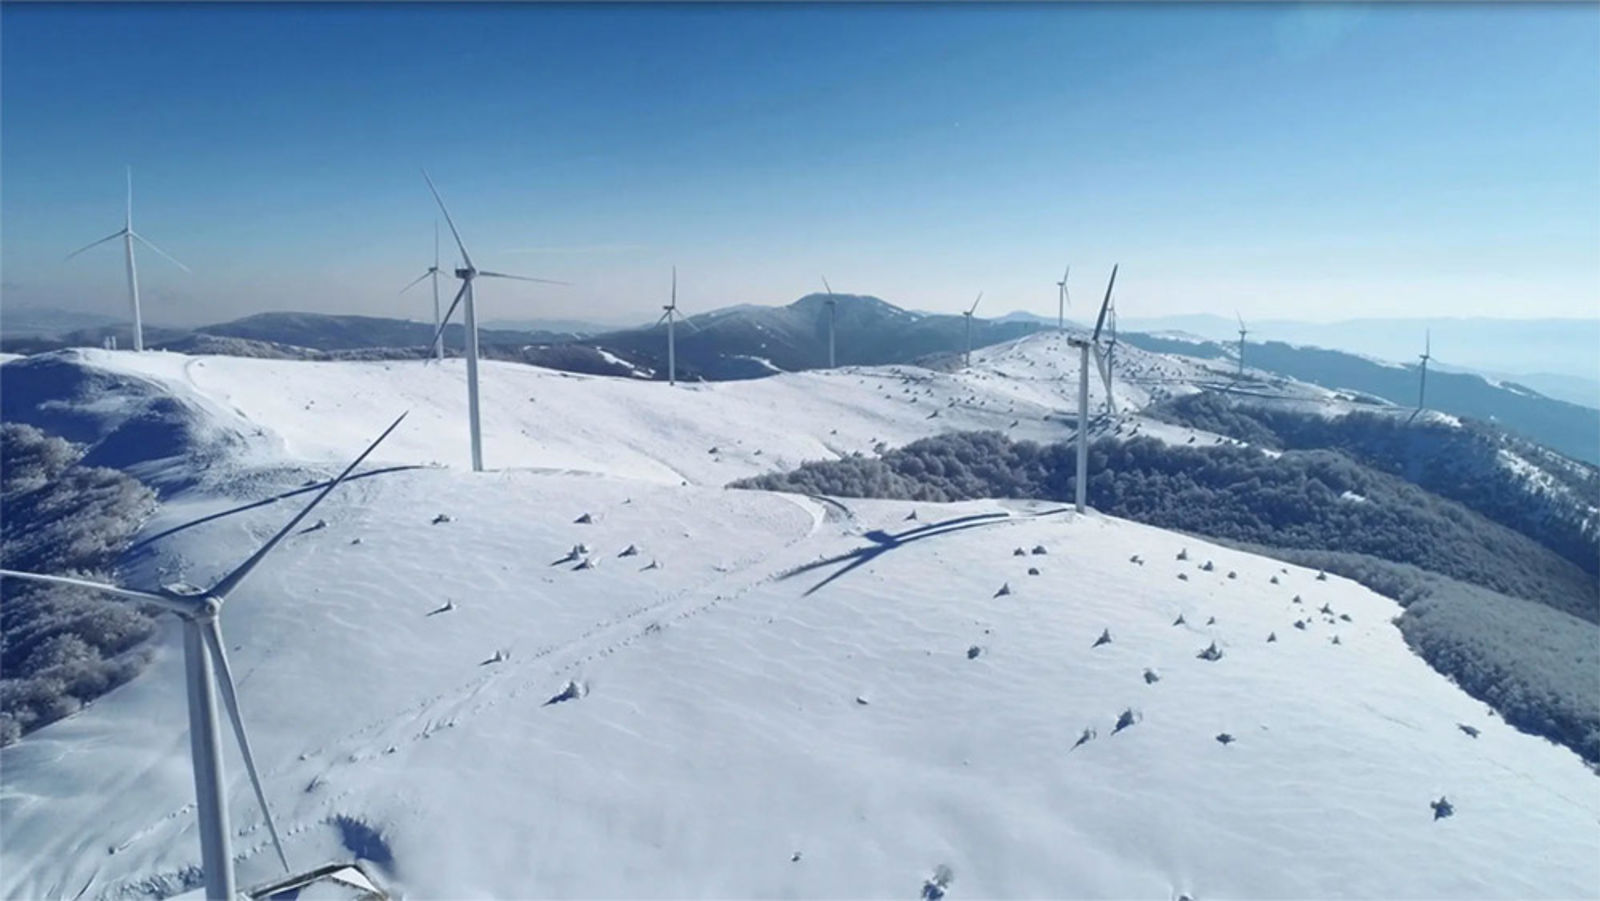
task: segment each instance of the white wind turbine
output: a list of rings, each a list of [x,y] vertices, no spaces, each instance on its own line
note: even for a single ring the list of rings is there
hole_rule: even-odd
[[[973,316],[978,305],[981,301],[983,292],[980,291],[971,308],[963,313],[965,321],[965,331],[966,345],[964,366],[970,369],[971,336]]]
[[[1069,295],[1067,287],[1068,278],[1070,274],[1070,265],[1068,265],[1065,270],[1062,281],[1057,282],[1058,290],[1058,331],[1064,331],[1064,307],[1068,304]]]
[[[478,342],[477,319],[474,298],[474,281],[478,276],[518,280],[547,284],[565,285],[565,282],[479,270],[475,267],[443,200],[430,178],[424,169],[424,177],[444,216],[460,251],[463,267],[455,270],[455,274],[462,282],[462,287],[440,322],[434,341],[440,341],[444,330],[455,310],[465,298],[465,334],[471,454],[473,471],[483,471],[481,437],[478,374]]]
[[[1087,340],[1076,337],[1069,338],[1069,344],[1080,351],[1078,421],[1076,464],[1075,499],[1076,512],[1083,513],[1086,507],[1088,411],[1089,359],[1092,352],[1106,388],[1108,410],[1115,414],[1115,402],[1111,390],[1110,375],[1103,356],[1099,339],[1107,315],[1118,267],[1114,265],[1105,296],[1092,337]]]
[[[439,249],[439,232],[436,218],[434,223],[435,241],[435,258],[433,264],[419,277],[398,293],[403,294],[422,281],[432,277],[433,313],[436,332],[433,345],[433,352],[436,360],[443,360],[443,347],[438,280],[440,270]]]
[[[824,303],[828,309],[828,365],[830,369],[835,368],[835,335],[836,299],[824,275],[822,279],[828,296]]]
[[[1431,357],[1431,330],[1426,330],[1425,335],[1425,351],[1420,357],[1421,362],[1418,410],[1423,409],[1425,402],[1425,392],[1427,365]]]
[[[1236,310],[1236,317],[1239,323],[1238,377],[1242,379],[1244,374],[1244,364],[1245,342],[1247,331],[1241,315]]]
[[[233,901],[237,898],[215,694],[219,687],[251,782],[281,864],[288,873],[290,869],[259,778],[244,725],[219,620],[227,598],[286,536],[378,446],[406,417],[402,414],[328,485],[315,498],[251,556],[207,590],[170,587],[142,590],[78,579],[0,569],[0,576],[89,589],[117,598],[151,604],[178,615],[183,626],[191,758],[195,788],[203,873],[207,899]]]
[[[694,330],[699,331],[690,319],[683,318],[678,311],[676,296],[676,267],[672,267],[671,299],[669,304],[663,307],[665,312],[655,325],[659,326],[665,321],[667,328],[669,386],[675,385],[675,322],[680,320]]]
[[[146,238],[134,231],[132,223],[131,165],[127,170],[127,202],[124,228],[67,255],[68,260],[96,246],[119,238],[123,239],[125,251],[126,269],[133,322],[132,330],[133,346],[134,351],[143,351],[142,321],[133,241],[138,241],[187,272],[191,272],[186,266],[156,246]]]

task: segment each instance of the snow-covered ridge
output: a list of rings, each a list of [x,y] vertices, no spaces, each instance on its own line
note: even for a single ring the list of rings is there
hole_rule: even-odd
[[[914,897],[941,865],[954,873],[946,897],[1581,897],[1600,884],[1600,783],[1571,752],[1508,728],[1411,653],[1391,623],[1398,606],[1354,584],[1137,524],[1022,502],[832,502],[715,486],[786,460],[869,449],[960,426],[1061,435],[1064,385],[1033,341],[993,349],[960,375],[891,367],[668,387],[490,363],[484,371],[487,474],[467,473],[460,368],[418,363],[316,363],[84,351],[73,359],[150,385],[197,420],[186,435],[230,435],[220,454],[194,458],[212,477],[168,498],[144,534],[170,533],[125,561],[123,578],[136,585],[209,582],[289,517],[293,501],[236,511],[239,490],[266,496],[332,470],[406,407],[412,414],[370,464],[443,462],[344,485],[317,514],[327,526],[289,538],[229,603],[224,623],[268,797],[297,866],[350,855],[349,823],[376,834],[380,878],[407,897]],[[176,890],[197,860],[176,630],[167,630],[150,672],[0,754],[0,896],[140,898]],[[227,772],[243,883],[271,878],[276,865],[237,761]],[[1171,387],[1184,361],[1141,361],[1129,353],[1128,406]]]

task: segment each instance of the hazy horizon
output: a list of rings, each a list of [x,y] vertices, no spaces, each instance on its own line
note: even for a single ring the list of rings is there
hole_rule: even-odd
[[[1600,307],[1600,10],[1590,7],[1287,5],[616,6],[6,5],[1,13],[6,304],[126,315],[121,249],[113,243],[63,263],[63,256],[122,225],[125,164],[134,167],[134,227],[195,270],[190,276],[141,248],[140,277],[146,321],[189,326],[282,309],[429,319],[427,286],[397,294],[432,261],[435,208],[419,171],[430,169],[480,267],[572,281],[570,289],[498,282],[480,290],[482,319],[576,318],[620,322],[647,318],[665,297],[674,263],[685,311],[789,302],[830,280],[837,291],[878,296],[910,309],[957,313],[982,289],[986,311],[1054,314],[1060,270],[1070,262],[1075,310],[1098,300],[1113,262],[1124,316],[1194,312],[1326,322],[1381,315],[1595,318]]]

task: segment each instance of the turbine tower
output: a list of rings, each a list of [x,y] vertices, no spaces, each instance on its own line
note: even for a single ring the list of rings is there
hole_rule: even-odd
[[[836,299],[824,275],[822,279],[828,296],[825,302],[828,312],[828,366],[831,370],[836,364],[835,355],[835,337]]]
[[[422,281],[431,277],[433,298],[433,313],[436,333],[433,345],[433,351],[436,360],[443,360],[443,349],[438,282],[438,277],[440,269],[439,250],[439,234],[437,218],[434,224],[435,262],[422,275],[402,289],[400,293],[403,294]]]
[[[67,255],[67,261],[96,246],[120,238],[124,241],[126,270],[133,324],[132,328],[133,350],[143,351],[142,322],[134,248],[134,241],[138,241],[176,265],[186,273],[191,271],[186,266],[156,246],[133,229],[132,222],[132,200],[131,165],[127,169],[127,202],[124,228]]]
[[[1419,395],[1418,410],[1423,409],[1425,402],[1425,392],[1427,365],[1431,357],[1431,330],[1426,330],[1425,335],[1425,351],[1420,357],[1421,362],[1420,373]]]
[[[981,300],[983,292],[980,291],[971,308],[963,313],[965,321],[965,329],[966,345],[964,366],[970,369],[970,362],[972,322],[973,316],[976,309]]]
[[[91,589],[110,596],[155,605],[180,617],[183,627],[191,755],[206,897],[215,901],[235,901],[238,897],[234,871],[215,693],[220,688],[233,731],[279,860],[287,873],[290,868],[264,794],[240,711],[234,680],[226,654],[220,620],[227,598],[280,542],[406,418],[403,413],[305,507],[255,553],[207,590],[164,588],[151,591],[64,577],[0,569],[0,575],[29,581]]]
[[[672,274],[671,302],[662,308],[666,310],[656,324],[658,326],[664,321],[667,325],[668,354],[669,374],[669,386],[675,385],[675,343],[674,326],[676,321],[680,319],[693,330],[700,331],[689,319],[683,318],[678,311],[676,297],[676,267],[673,265]]]
[[[1242,380],[1244,373],[1244,363],[1245,339],[1247,332],[1242,318],[1236,310],[1236,317],[1239,323],[1238,377]]]
[[[1070,274],[1070,265],[1068,265],[1063,275],[1063,279],[1057,282],[1058,290],[1058,331],[1064,332],[1064,307],[1067,305],[1069,297],[1067,287],[1068,278]]]
[[[465,334],[470,436],[472,465],[474,472],[483,471],[478,375],[478,354],[479,350],[476,312],[474,297],[474,281],[478,277],[502,278],[547,284],[566,285],[564,282],[479,270],[475,267],[443,200],[430,178],[424,169],[424,177],[443,214],[460,251],[463,266],[455,270],[456,277],[461,280],[462,286],[440,323],[434,341],[440,341],[444,330],[455,310],[465,298]]]
[[[1076,457],[1075,508],[1078,513],[1083,513],[1086,508],[1089,358],[1092,351],[1106,387],[1108,410],[1115,412],[1109,372],[1104,364],[1099,337],[1107,315],[1118,267],[1114,265],[1105,296],[1092,337],[1087,340],[1075,337],[1069,338],[1069,345],[1078,348],[1080,353],[1077,450]]]

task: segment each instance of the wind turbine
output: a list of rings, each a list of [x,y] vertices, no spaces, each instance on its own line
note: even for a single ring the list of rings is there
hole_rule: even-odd
[[[566,285],[564,282],[479,270],[475,267],[443,200],[430,178],[424,169],[424,177],[444,216],[460,251],[463,266],[455,270],[456,277],[462,281],[462,286],[440,323],[434,341],[439,343],[443,332],[455,310],[465,298],[465,321],[470,443],[473,471],[483,471],[482,457],[478,374],[478,342],[477,319],[474,298],[474,280],[480,276],[549,284]]]
[[[406,418],[403,413],[307,505],[257,551],[207,590],[165,587],[150,591],[72,578],[0,569],[0,576],[89,589],[113,597],[155,605],[178,616],[183,626],[191,757],[207,899],[233,901],[237,898],[215,694],[219,686],[240,751],[278,856],[286,873],[290,868],[262,788],[241,714],[219,620],[227,598],[275,547]]]
[[[830,287],[824,275],[822,279],[828,296],[824,303],[828,309],[828,367],[831,369],[835,367],[835,335],[836,301]]]
[[[143,351],[142,322],[134,249],[134,240],[138,241],[176,265],[186,273],[191,271],[186,266],[134,231],[132,224],[132,200],[131,165],[127,169],[127,204],[124,228],[67,255],[66,261],[94,247],[118,238],[123,238],[125,251],[126,269],[133,321],[132,332],[134,351]]]
[[[1092,351],[1106,387],[1108,410],[1114,414],[1115,406],[1111,390],[1110,375],[1104,364],[1099,337],[1106,318],[1119,265],[1114,265],[1092,337],[1088,340],[1076,337],[1069,338],[1069,345],[1079,348],[1080,356],[1077,449],[1076,458],[1075,506],[1077,512],[1084,513],[1086,505],[1089,359]]]
[[[1236,309],[1236,317],[1239,323],[1239,342],[1238,365],[1238,377],[1242,379],[1244,374],[1244,362],[1245,340],[1247,333],[1242,317]]]
[[[432,281],[433,305],[433,312],[436,332],[433,344],[433,349],[436,360],[443,360],[442,325],[440,319],[440,308],[438,284],[438,277],[440,269],[439,254],[439,234],[437,218],[434,223],[435,241],[435,259],[433,265],[426,270],[422,275],[402,289],[399,293],[403,294],[422,281],[431,277]]]
[[[1418,410],[1424,408],[1427,365],[1431,357],[1431,330],[1426,330],[1425,335],[1425,351],[1420,357],[1421,362]]]
[[[971,335],[973,314],[981,300],[983,292],[980,291],[971,308],[963,313],[965,320],[966,348],[965,353],[965,366],[970,368]]]
[[[656,324],[658,326],[664,321],[667,325],[669,378],[669,385],[675,385],[675,340],[674,329],[675,321],[681,318],[684,323],[699,332],[699,329],[689,319],[681,317],[678,311],[676,297],[676,267],[673,265],[672,274],[671,303],[663,307],[665,311]]]
[[[1058,290],[1058,331],[1064,331],[1064,307],[1067,305],[1069,296],[1067,288],[1067,284],[1070,273],[1070,265],[1068,265],[1063,275],[1063,279],[1057,282]]]

